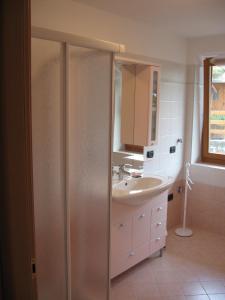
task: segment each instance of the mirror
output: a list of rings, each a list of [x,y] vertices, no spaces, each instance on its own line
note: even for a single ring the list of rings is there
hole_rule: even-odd
[[[130,132],[130,136],[132,139],[133,131],[133,125],[131,125],[134,119],[135,118],[131,118],[128,123],[128,120],[122,123],[122,94],[123,78],[123,74],[122,70],[126,68],[131,72],[130,80],[134,82],[134,72],[132,75],[132,69],[135,70],[135,66],[130,64],[126,65],[115,62],[114,75],[114,125],[113,130],[114,128],[113,141],[113,165],[116,166],[128,163],[132,165],[134,169],[139,169],[139,170],[143,168],[143,147],[139,147],[138,149],[130,148],[128,151],[128,147],[130,147],[133,145],[127,145],[123,143],[122,135],[126,132]],[[134,106],[127,106],[127,115],[133,116],[134,111]],[[129,89],[125,90],[130,93]],[[129,86],[132,86],[131,82]],[[133,91],[134,94],[134,88]]]

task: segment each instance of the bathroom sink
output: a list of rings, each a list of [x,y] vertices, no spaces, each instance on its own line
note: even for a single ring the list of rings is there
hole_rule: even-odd
[[[173,182],[172,177],[152,176],[151,177],[133,178],[125,179],[121,181],[114,182],[112,186],[112,196],[113,200],[123,204],[134,205],[140,205],[147,201],[150,201],[152,197],[166,190],[170,187]]]

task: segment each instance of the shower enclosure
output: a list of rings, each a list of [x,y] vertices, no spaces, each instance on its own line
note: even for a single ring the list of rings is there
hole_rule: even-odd
[[[112,89],[113,52],[121,52],[121,45],[79,37],[69,34],[38,28],[33,28],[32,33],[32,134],[33,156],[34,200],[36,259],[38,299],[45,300],[90,300],[94,299],[103,300],[108,299],[109,291],[109,253],[111,178],[111,145]]]

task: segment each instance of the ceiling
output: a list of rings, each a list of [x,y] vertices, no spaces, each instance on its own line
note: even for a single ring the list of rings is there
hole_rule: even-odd
[[[225,34],[225,0],[73,0],[75,1],[125,17],[141,22],[146,23],[159,29],[170,31],[185,37],[195,37],[219,34]]]

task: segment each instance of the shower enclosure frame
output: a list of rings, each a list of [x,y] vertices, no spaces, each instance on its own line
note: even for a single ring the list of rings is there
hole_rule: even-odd
[[[64,115],[65,124],[64,127],[65,147],[64,152],[65,170],[65,180],[64,184],[65,188],[65,201],[66,237],[66,246],[67,252],[66,256],[67,264],[67,300],[72,300],[71,293],[71,255],[70,251],[71,247],[70,242],[70,211],[69,188],[68,184],[69,176],[68,172],[69,168],[68,156],[69,142],[68,132],[69,124],[68,125],[69,113],[68,109],[69,103],[69,66],[70,62],[69,49],[70,46],[82,47],[92,49],[108,52],[112,53],[111,62],[111,69],[112,73],[111,76],[112,80],[111,85],[110,113],[109,128],[110,143],[109,147],[110,151],[109,156],[108,184],[110,192],[108,196],[109,206],[109,214],[108,219],[109,225],[108,238],[109,236],[108,252],[108,266],[109,271],[108,278],[108,300],[110,296],[110,222],[111,189],[111,160],[112,151],[113,113],[113,108],[114,96],[113,98],[114,88],[113,80],[114,72],[114,53],[120,53],[125,51],[124,45],[122,45],[110,42],[88,38],[66,33],[33,26],[32,29],[32,38],[36,38],[50,41],[59,42],[62,46],[64,66],[63,69],[63,76],[64,88],[63,97],[65,102]]]

